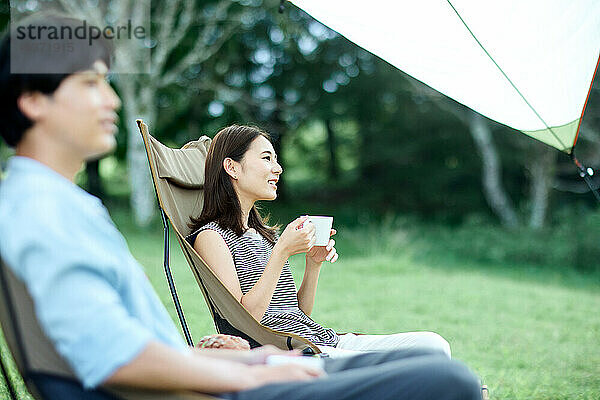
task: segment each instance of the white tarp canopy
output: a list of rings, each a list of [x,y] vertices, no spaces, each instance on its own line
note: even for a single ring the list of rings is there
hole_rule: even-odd
[[[514,128],[563,151],[570,151],[576,140],[580,121],[600,55],[600,0],[512,0],[494,1],[468,0],[420,0],[414,1],[392,0],[291,0],[298,6],[320,22],[410,75],[453,99],[494,120]]]

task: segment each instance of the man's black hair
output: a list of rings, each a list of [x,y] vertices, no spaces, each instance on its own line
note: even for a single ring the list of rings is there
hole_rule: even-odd
[[[24,44],[16,42],[18,26],[44,26],[69,27],[74,28],[81,25],[82,21],[77,19],[56,14],[45,14],[24,19],[7,30],[0,41],[0,135],[10,147],[15,147],[20,141],[25,133],[34,123],[22,113],[17,104],[18,99],[22,94],[30,92],[40,92],[47,95],[52,95],[64,79],[76,72],[83,71],[91,68],[96,61],[101,60],[110,66],[111,45],[104,39],[96,39],[90,43],[86,40],[54,40],[52,44],[60,51],[49,51],[41,46],[35,47],[44,41],[30,40]],[[26,70],[28,66],[48,66],[51,73],[32,73]],[[15,73],[11,73],[11,44],[20,46],[13,49],[13,69]]]

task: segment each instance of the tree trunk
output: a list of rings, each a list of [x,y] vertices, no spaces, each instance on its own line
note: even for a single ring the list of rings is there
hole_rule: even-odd
[[[482,181],[484,194],[488,203],[492,210],[499,218],[502,224],[507,227],[513,228],[519,225],[518,219],[510,200],[505,191],[502,185],[501,178],[501,167],[497,151],[493,142],[489,126],[482,116],[474,112],[470,121],[470,132],[482,158]]]
[[[337,165],[337,156],[336,147],[335,132],[332,125],[332,120],[328,117],[326,121],[328,144],[329,152],[330,156],[329,171],[329,176],[331,180],[336,180],[339,176],[339,171]]]
[[[530,177],[531,181],[530,188],[531,210],[529,222],[529,226],[535,229],[539,229],[543,228],[545,222],[549,204],[551,189],[555,174],[555,166],[558,152],[554,149],[535,143],[533,162],[529,169]]]
[[[131,191],[130,200],[130,204],[134,217],[135,222],[138,226],[145,227],[149,225],[155,213],[156,207],[156,198],[151,179],[149,167],[143,141],[135,120],[140,118],[152,129],[156,114],[156,110],[154,104],[154,93],[152,89],[142,89],[137,97],[129,98],[125,97],[123,103],[126,110],[128,134],[127,157],[130,187]]]

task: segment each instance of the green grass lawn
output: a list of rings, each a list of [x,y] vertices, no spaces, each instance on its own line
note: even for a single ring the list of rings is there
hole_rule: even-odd
[[[324,265],[313,319],[341,331],[388,333],[417,330],[432,330],[444,336],[451,344],[454,357],[467,363],[490,388],[492,399],[600,399],[600,282],[597,275],[584,275],[554,266],[546,268],[523,265],[498,265],[474,262],[451,255],[425,251],[414,241],[402,239],[399,246],[386,245],[361,249],[351,237],[360,236],[360,231],[349,230],[346,239],[341,228],[337,239],[341,257],[337,263]],[[131,250],[146,268],[147,273],[173,318],[178,319],[162,271],[162,233],[158,228],[142,234],[122,222]],[[215,331],[203,298],[176,245],[172,239],[172,266],[182,302],[194,339]],[[295,278],[301,279],[303,258],[296,256],[292,261]],[[0,381],[0,398],[6,395]]]

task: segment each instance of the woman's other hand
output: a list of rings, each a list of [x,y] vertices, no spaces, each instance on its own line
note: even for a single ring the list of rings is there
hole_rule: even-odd
[[[306,253],[312,249],[316,240],[315,233],[315,227],[312,223],[307,223],[308,217],[306,216],[302,216],[288,224],[281,235],[275,246],[276,249],[282,251],[285,256],[289,257],[295,254]]]
[[[212,335],[204,336],[196,345],[197,348],[217,348],[221,349],[242,350],[250,350],[250,346],[248,342],[244,339],[236,336],[227,335],[223,334],[214,334]]]
[[[335,248],[335,240],[330,239],[326,246],[314,246],[308,251],[306,255],[307,261],[309,260],[316,264],[320,264],[325,261],[336,262],[338,258],[338,254]],[[335,229],[331,229],[330,237],[337,233]]]

